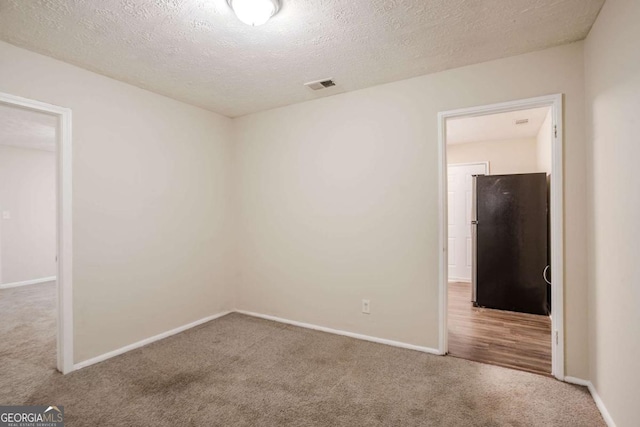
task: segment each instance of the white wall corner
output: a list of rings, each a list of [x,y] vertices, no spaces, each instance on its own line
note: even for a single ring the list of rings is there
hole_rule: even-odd
[[[594,401],[604,420],[608,427],[617,427],[613,419],[604,404],[593,384],[591,381],[586,380],[574,377],[565,376],[564,380],[568,383],[577,385],[587,387]]]

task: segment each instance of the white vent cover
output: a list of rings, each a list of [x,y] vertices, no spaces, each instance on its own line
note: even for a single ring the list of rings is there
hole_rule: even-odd
[[[519,119],[515,120],[515,125],[522,125],[530,123],[528,118],[525,119]]]
[[[334,81],[331,79],[324,79],[322,80],[305,83],[304,85],[309,88],[315,91],[324,89],[332,87],[336,85]]]

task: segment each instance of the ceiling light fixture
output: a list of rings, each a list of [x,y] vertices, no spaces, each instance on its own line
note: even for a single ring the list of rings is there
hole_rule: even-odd
[[[239,20],[248,25],[255,26],[264,24],[280,10],[280,0],[227,0],[227,2],[236,15]]]

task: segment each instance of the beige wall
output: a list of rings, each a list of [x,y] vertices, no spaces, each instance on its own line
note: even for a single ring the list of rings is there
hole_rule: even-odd
[[[537,140],[534,138],[519,139],[494,141],[483,141],[459,144],[449,144],[447,147],[447,160],[448,164],[470,163],[484,161],[488,161],[490,165],[490,174],[495,175],[504,174],[533,173],[540,172],[537,161]]]
[[[617,426],[623,427],[640,425],[640,407],[638,403],[640,340],[640,267],[637,250],[640,240],[640,197],[638,172],[640,121],[640,54],[638,49],[640,38],[640,3],[636,0],[608,0],[585,43],[585,61],[587,97],[587,122],[589,151],[588,186],[591,197],[589,203],[589,331],[590,378]]]
[[[230,244],[230,171],[232,121],[226,118],[4,43],[0,43],[0,91],[71,108],[73,112],[73,275],[75,358],[78,362],[233,307]]]
[[[536,140],[536,158],[538,170],[540,172],[546,172],[547,174],[551,174],[552,168],[552,121],[551,110],[549,110],[539,131]]]
[[[0,145],[0,211],[10,212],[10,219],[0,219],[0,285],[56,276],[56,200],[55,191],[56,173],[55,153],[47,151],[20,148]]]
[[[556,93],[565,93],[565,164],[566,362],[568,375],[586,378],[588,374],[587,345],[586,246],[583,44],[574,44],[415,78],[242,117],[235,120],[239,235],[238,308],[423,346],[438,347],[438,198],[437,113],[441,111]],[[371,298],[371,315],[362,315],[359,309],[362,298]]]

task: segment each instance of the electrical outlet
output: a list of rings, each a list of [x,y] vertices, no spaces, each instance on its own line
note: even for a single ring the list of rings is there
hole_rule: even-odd
[[[2,211],[2,219],[7,220],[11,219],[11,216],[10,211]]]
[[[370,300],[366,299],[363,299],[362,302],[362,313],[366,314],[370,314]]]

